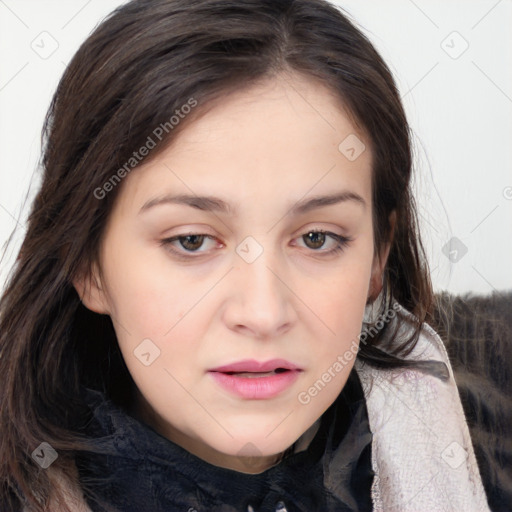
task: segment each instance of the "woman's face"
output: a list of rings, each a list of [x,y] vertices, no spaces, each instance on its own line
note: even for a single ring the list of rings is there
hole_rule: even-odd
[[[382,269],[374,257],[371,197],[371,157],[368,140],[354,126],[327,89],[315,82],[284,76],[225,98],[203,117],[188,125],[168,148],[152,161],[141,165],[126,177],[105,231],[100,256],[101,275],[97,273],[85,295],[82,283],[75,283],[89,309],[111,315],[122,354],[139,392],[132,412],[163,435],[212,464],[245,472],[259,472],[271,466],[279,455],[313,425],[340,393],[352,368],[365,305],[374,283],[380,283]],[[267,371],[280,367],[288,370],[262,374],[256,363],[271,362]],[[229,373],[213,370],[242,361]],[[341,247],[336,237],[351,239]]]

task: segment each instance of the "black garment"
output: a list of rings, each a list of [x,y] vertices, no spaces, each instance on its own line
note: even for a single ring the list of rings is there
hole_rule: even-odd
[[[374,475],[371,465],[371,435],[363,392],[356,372],[353,369],[344,388],[336,400],[324,413],[314,438],[306,449],[286,456],[276,465],[259,474],[247,474],[209,464],[161,435],[114,404],[101,393],[84,387],[84,396],[94,415],[94,419],[87,428],[87,435],[98,438],[101,454],[82,453],[76,458],[81,484],[86,483],[115,510],[122,512],[175,512],[277,512],[348,512],[372,510],[370,490]],[[95,512],[107,510],[88,498],[88,506]]]

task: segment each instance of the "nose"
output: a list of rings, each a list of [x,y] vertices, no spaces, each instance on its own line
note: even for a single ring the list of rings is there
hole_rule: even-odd
[[[279,264],[278,259],[270,250],[264,249],[260,255],[253,261],[249,262],[236,254],[235,267],[230,274],[228,296],[223,314],[224,322],[232,330],[244,333],[259,339],[272,338],[282,334],[291,327],[296,317],[293,305],[293,294],[290,279],[286,272],[284,265]]]

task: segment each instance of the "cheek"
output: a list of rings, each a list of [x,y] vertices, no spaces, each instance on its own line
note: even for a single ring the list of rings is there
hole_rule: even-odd
[[[316,333],[312,333],[312,339],[315,340],[314,349],[317,356],[315,367],[315,372],[322,372],[336,361],[337,357],[350,349],[357,351],[360,333],[362,328],[362,321],[364,312],[365,294],[355,293],[349,289],[347,293],[326,294],[323,304],[317,304],[320,320]],[[317,343],[320,338],[323,343]]]
[[[120,238],[110,240],[111,244],[106,249],[104,255],[104,265],[110,305],[112,313],[113,321],[118,323],[121,336],[120,343],[129,333],[130,343],[135,343],[138,338],[162,339],[185,314],[188,300],[187,292],[189,288],[180,282],[180,276],[178,271],[172,272],[172,268],[168,265],[163,264],[162,259],[148,258],[148,251],[143,251],[126,243]]]
[[[321,322],[315,322],[316,330],[311,330],[311,339],[315,341],[310,349],[315,355],[311,368],[312,379],[310,383],[313,387],[318,379],[329,383],[316,399],[320,408],[330,403],[342,388],[352,368],[357,355],[364,311],[371,272],[370,261],[363,253],[357,257],[345,258],[342,268],[337,272],[333,272],[329,280],[323,283],[322,287],[317,287],[314,296],[315,301],[312,309],[320,318]],[[317,343],[320,338],[323,343]]]
[[[371,261],[362,254],[360,258],[355,254],[349,258],[344,259],[340,266],[339,271],[335,271],[315,287],[314,291],[310,289],[307,295],[308,303],[312,305],[312,309],[333,332],[336,339],[350,339],[360,333],[364,309],[368,294],[371,272]]]
[[[132,375],[140,385],[148,378],[151,382],[159,373],[152,370],[166,368],[184,382],[190,379],[190,369],[197,358],[201,342],[209,328],[211,316],[215,310],[211,302],[213,295],[207,293],[214,283],[205,282],[204,279],[192,279],[189,274],[169,263],[164,254],[155,254],[150,251],[140,251],[124,247],[125,252],[131,256],[124,258],[115,258],[112,252],[108,261],[109,293],[111,297],[114,324],[119,345]],[[154,349],[158,356],[151,365],[151,373],[135,357],[146,338],[150,340],[157,348],[150,344],[150,351]],[[114,254],[123,254],[119,241]]]

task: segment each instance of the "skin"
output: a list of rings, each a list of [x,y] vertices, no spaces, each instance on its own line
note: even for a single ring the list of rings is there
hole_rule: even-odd
[[[306,406],[297,400],[300,393],[308,390],[358,338],[367,298],[379,293],[390,244],[383,246],[378,259],[374,254],[371,195],[371,141],[359,131],[331,92],[313,80],[295,75],[283,75],[224,98],[200,118],[189,124],[161,154],[126,177],[104,233],[97,267],[73,283],[87,308],[112,317],[122,353],[138,391],[131,413],[177,444],[211,464],[248,473],[258,473],[276,464],[283,452],[307,431],[340,394],[355,360],[350,361]],[[214,381],[206,370],[244,359],[265,360],[282,357],[303,369],[294,385],[276,397],[264,400],[242,399],[227,392]],[[183,194],[218,196],[238,210],[236,214],[206,211],[182,204],[160,204],[139,212],[145,203],[164,194]],[[344,190],[352,191],[363,198],[365,205],[349,200],[296,215],[286,214],[297,201]],[[338,150],[339,143],[354,133],[367,147],[355,161],[350,161]],[[343,251],[327,254],[337,243],[329,236],[311,243],[305,234],[321,229],[352,238]],[[264,251],[254,262],[248,264],[235,250],[248,235],[254,238]],[[147,337],[160,349],[160,355],[147,367],[133,353]],[[162,246],[161,239],[192,233],[211,235],[202,242],[182,239]],[[171,252],[172,248],[184,255],[182,260]]]

